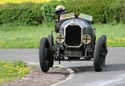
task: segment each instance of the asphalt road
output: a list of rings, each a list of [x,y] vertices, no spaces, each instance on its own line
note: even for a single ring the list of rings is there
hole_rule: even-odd
[[[108,53],[106,61],[106,65],[103,71],[101,72],[95,72],[93,68],[93,62],[91,61],[86,61],[80,62],[82,61],[70,62],[62,62],[61,65],[67,67],[68,67],[74,70],[75,72],[75,74],[73,78],[59,85],[60,86],[125,86],[125,48],[109,48],[108,51]],[[0,59],[17,60],[22,60],[30,64],[38,64],[39,60],[38,59],[38,49],[0,49]],[[56,65],[58,65],[58,62],[55,62]]]

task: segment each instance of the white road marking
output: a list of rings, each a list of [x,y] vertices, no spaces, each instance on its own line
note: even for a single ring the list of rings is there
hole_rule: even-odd
[[[81,70],[78,68],[73,68],[78,72]]]
[[[39,63],[33,62],[29,62],[26,64],[31,65],[39,65]]]
[[[66,79],[62,81],[55,83],[57,84],[49,85],[52,86],[56,86],[61,84],[73,78],[74,76],[74,71],[72,69],[68,68],[66,68],[69,72],[70,73]],[[60,67],[64,68],[66,67],[56,65],[56,67]]]
[[[89,83],[81,84],[81,86],[111,86],[111,84],[119,84],[123,83],[122,80],[125,80],[125,74],[120,74],[119,76],[109,80],[104,80],[96,81]]]

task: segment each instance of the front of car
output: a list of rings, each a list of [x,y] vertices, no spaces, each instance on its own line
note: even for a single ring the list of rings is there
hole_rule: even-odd
[[[60,27],[57,29],[59,29],[57,34],[56,41],[57,39],[57,44],[58,44],[63,47],[64,55],[64,56],[69,57],[81,57],[85,55],[85,53],[86,49],[91,48],[91,50],[92,50],[95,38],[93,37],[95,37],[93,33],[93,30],[91,26],[87,21],[88,20],[83,19],[80,14],[77,18],[74,15],[74,13],[70,13],[68,14],[62,14],[60,17]]]

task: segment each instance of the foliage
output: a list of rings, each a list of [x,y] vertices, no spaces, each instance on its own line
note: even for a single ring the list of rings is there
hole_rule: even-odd
[[[26,2],[39,3],[49,2],[51,0],[0,0],[0,4],[13,3],[22,3]]]
[[[21,23],[27,25],[38,25],[43,23],[41,22],[51,22],[55,20],[55,17],[54,10],[56,6],[61,4],[67,7],[67,12],[73,12],[77,14],[82,13],[88,14],[93,16],[95,24],[96,23],[108,23],[113,22],[118,23],[120,22],[125,23],[125,0],[62,0],[60,1],[56,0],[52,0],[47,3],[36,3],[28,2],[17,4],[6,4],[0,5],[0,24],[4,24],[9,23],[19,24]]]
[[[27,25],[37,25],[42,23],[42,19],[43,19],[40,9],[42,5],[43,4],[28,3],[25,3],[21,4],[8,4],[1,6],[0,13],[0,24],[11,23],[17,23],[15,24],[21,23]]]
[[[44,3],[41,8],[42,14],[43,17],[45,22],[50,22],[55,20],[55,16],[56,16],[54,12],[57,5],[64,3],[62,1],[58,2],[59,1],[52,1],[48,3]]]
[[[67,0],[65,2],[65,5],[68,10],[69,13],[70,11],[73,12],[78,13],[76,14],[83,13],[88,14],[93,16],[94,20],[94,22],[99,23],[106,23],[115,21],[119,21],[118,20],[114,18],[118,16],[117,10],[121,8],[119,8],[120,2],[120,0],[69,0],[71,1]],[[73,5],[70,5],[71,4]]]
[[[125,0],[65,0],[60,2],[54,1],[52,1],[48,3],[42,5],[42,16],[44,17],[45,21],[49,22],[53,20],[55,17],[54,18],[55,14],[54,16],[54,10],[56,6],[56,5],[63,4],[65,7],[66,5],[67,11],[68,12],[74,12],[76,14],[83,13],[87,14],[92,15],[94,19],[93,21],[96,23],[105,23],[116,22],[116,23],[123,22],[125,20],[124,16],[125,17],[124,13],[125,8],[122,7],[125,6]]]
[[[5,82],[13,80],[24,76],[29,73],[29,69],[30,68],[26,67],[27,66],[23,64],[26,64],[20,61],[13,62],[5,60],[0,60],[0,82]]]
[[[21,67],[25,67],[26,65],[27,64],[20,60],[16,60],[18,61],[14,61],[13,64],[14,67],[18,66]]]

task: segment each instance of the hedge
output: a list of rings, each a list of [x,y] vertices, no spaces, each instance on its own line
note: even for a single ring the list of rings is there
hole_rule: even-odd
[[[0,24],[13,23],[20,24],[20,23],[28,25],[38,25],[43,23],[41,22],[51,22],[55,20],[55,17],[54,10],[56,6],[57,5],[62,4],[66,7],[68,12],[73,12],[77,14],[81,13],[85,13],[93,16],[95,24],[96,23],[102,23],[117,22],[117,23],[121,22],[125,23],[125,0],[63,0],[61,1],[52,1],[48,3],[30,3],[14,4],[10,4],[0,5]]]
[[[84,13],[89,14],[93,16],[95,24],[96,23],[104,23],[115,22],[113,21],[117,22],[121,22],[121,18],[120,15],[121,17],[120,10],[123,8],[121,7],[120,7],[122,2],[120,1],[125,1],[125,0],[75,0],[69,1],[70,0],[66,1],[65,6],[67,7],[68,11],[70,11],[74,12],[78,14],[80,13]],[[125,5],[125,2],[124,4],[121,5],[124,5]],[[122,15],[124,15],[123,13]]]
[[[13,23],[17,22],[15,23],[31,24],[36,24],[34,25],[39,24],[41,24],[43,19],[43,17],[42,17],[40,9],[42,5],[40,4],[29,3],[26,3],[22,4],[7,4],[1,7],[0,12],[0,23],[2,24],[9,23]]]

